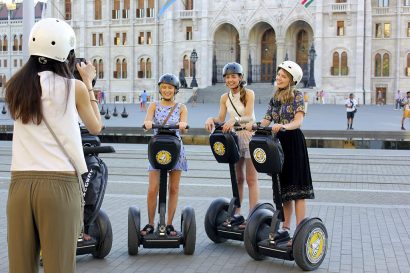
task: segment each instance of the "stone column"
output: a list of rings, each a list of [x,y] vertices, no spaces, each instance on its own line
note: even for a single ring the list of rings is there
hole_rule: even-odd
[[[249,47],[248,40],[244,40],[240,42],[240,62],[243,68],[244,72],[244,79],[246,80],[248,73],[248,63],[249,51]]]

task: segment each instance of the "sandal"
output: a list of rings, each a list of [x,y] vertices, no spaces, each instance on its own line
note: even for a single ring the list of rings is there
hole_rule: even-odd
[[[244,230],[246,227],[247,223],[246,219],[242,224],[239,225],[239,229]]]
[[[240,225],[244,223],[245,221],[244,217],[241,215],[235,215],[231,217],[228,220],[224,221],[222,225],[225,227],[236,225]]]
[[[177,234],[177,233],[174,228],[173,225],[167,225],[166,228],[166,233],[171,236],[176,236]]]
[[[140,231],[141,236],[145,236],[149,234],[152,234],[154,231],[154,227],[152,225],[148,224]]]

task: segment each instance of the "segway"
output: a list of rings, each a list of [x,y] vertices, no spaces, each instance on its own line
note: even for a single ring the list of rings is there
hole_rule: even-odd
[[[209,239],[216,243],[220,243],[224,242],[228,239],[234,240],[243,241],[244,228],[240,228],[241,222],[236,223],[230,220],[233,219],[236,209],[241,207],[241,206],[235,169],[235,164],[239,161],[240,157],[238,139],[236,133],[232,131],[226,133],[222,132],[222,127],[225,123],[215,123],[215,129],[211,134],[209,138],[210,145],[214,156],[218,163],[228,163],[229,165],[231,183],[233,196],[230,200],[226,198],[219,198],[214,200],[210,205],[206,213],[204,221],[205,229],[207,235]],[[274,209],[272,205],[268,203],[258,204],[252,209],[250,216],[257,210],[263,208],[273,211]],[[237,122],[234,126],[240,126]]]
[[[175,130],[180,128],[176,125],[153,125],[153,129],[158,129],[158,133],[151,137],[148,146],[148,158],[154,169],[160,169],[159,200],[158,212],[159,214],[159,222],[157,228],[153,233],[142,236],[140,233],[140,210],[136,207],[130,207],[128,211],[128,251],[129,255],[137,255],[140,244],[145,248],[178,248],[183,245],[184,254],[191,255],[195,252],[196,234],[196,228],[195,213],[193,208],[189,206],[185,207],[182,211],[181,220],[181,232],[177,231],[175,236],[168,235],[166,231],[166,224],[165,220],[166,208],[167,182],[167,174],[175,165],[179,158],[181,147],[181,140],[176,134]]]
[[[291,246],[287,245],[291,239],[288,232],[279,231],[280,222],[284,222],[284,216],[278,174],[281,172],[283,160],[283,152],[279,141],[276,137],[272,135],[272,127],[261,127],[259,123],[254,129],[256,131],[249,144],[252,160],[255,167],[258,172],[272,175],[272,183],[273,195],[276,208],[275,212],[265,209],[261,209],[255,212],[250,218],[246,227],[244,237],[244,242],[246,250],[251,257],[256,260],[261,260],[266,256],[287,260],[295,260],[297,265],[302,269],[307,271],[317,269],[323,261],[326,255],[328,234],[325,226],[320,218],[305,218],[297,227],[294,234]]]
[[[83,175],[83,179],[86,192],[84,197],[85,201],[84,214],[84,232],[92,237],[90,240],[83,240],[82,235],[78,240],[76,254],[78,255],[91,254],[96,258],[102,259],[108,255],[112,246],[113,236],[111,223],[106,213],[101,208],[108,179],[108,170],[106,165],[99,157],[99,153],[115,153],[113,146],[101,146],[101,142],[98,136],[88,134],[87,129],[81,129],[82,135],[83,149],[88,169],[88,173]]]

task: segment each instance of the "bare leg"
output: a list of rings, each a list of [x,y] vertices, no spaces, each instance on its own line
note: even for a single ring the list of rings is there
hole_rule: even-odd
[[[175,170],[170,172],[169,190],[168,207],[167,221],[167,225],[172,225],[173,220],[175,213],[178,201],[179,190],[179,186],[181,174],[181,170]]]
[[[306,203],[305,199],[298,199],[296,200],[295,201],[295,207],[296,221],[296,225],[299,225],[301,221],[305,218],[306,212]]]
[[[285,219],[285,221],[283,223],[283,227],[288,228],[290,228],[292,215],[293,207],[293,201],[287,201],[283,203],[283,208]]]
[[[237,180],[237,184],[238,186],[239,198],[242,206],[243,195],[244,181],[244,171],[243,171],[245,164],[245,160],[246,159],[242,158],[235,164],[235,169]],[[235,212],[236,214],[240,214],[241,212],[241,208],[237,208]]]
[[[147,199],[148,215],[148,220],[150,225],[154,226],[155,214],[156,209],[157,205],[157,199],[159,188],[159,184],[160,172],[158,171],[150,171],[149,174],[149,182]]]
[[[246,170],[246,178],[249,191],[249,211],[251,211],[259,200],[259,192],[258,179],[257,172],[250,158],[246,159],[245,158]]]

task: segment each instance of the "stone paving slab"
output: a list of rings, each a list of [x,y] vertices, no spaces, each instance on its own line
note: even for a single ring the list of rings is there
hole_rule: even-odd
[[[409,185],[410,169],[404,160],[409,157],[410,151],[372,150],[309,149],[317,199],[308,201],[308,215],[321,217],[329,232],[329,249],[324,262],[317,272],[408,272],[410,260],[410,218]],[[106,158],[111,174],[103,206],[109,217],[113,226],[114,240],[112,251],[104,260],[97,260],[90,255],[78,256],[77,261],[77,272],[204,272],[301,272],[298,266],[293,262],[269,258],[259,262],[255,261],[248,256],[241,242],[231,241],[221,244],[215,244],[208,239],[204,231],[203,222],[205,213],[209,205],[215,198],[230,194],[229,182],[223,179],[204,179],[207,170],[216,168],[219,176],[227,177],[227,166],[215,163],[207,146],[186,146],[192,170],[182,175],[180,200],[174,222],[177,228],[181,211],[184,206],[189,205],[195,209],[197,226],[197,239],[196,250],[193,256],[184,256],[182,249],[139,249],[139,256],[129,256],[127,250],[127,212],[129,206],[138,206],[141,210],[142,225],[146,220],[146,199],[147,179],[145,167],[146,161],[145,154],[147,145],[114,144],[117,153]],[[7,199],[11,142],[0,142],[0,247],[0,272],[8,272],[7,244],[5,207]],[[270,202],[271,191],[268,178],[264,177],[261,181],[262,201]],[[247,212],[248,204],[245,198],[242,211]],[[129,169],[129,176],[120,176],[125,169]],[[350,172],[361,179],[355,179],[352,175],[342,174]]]

